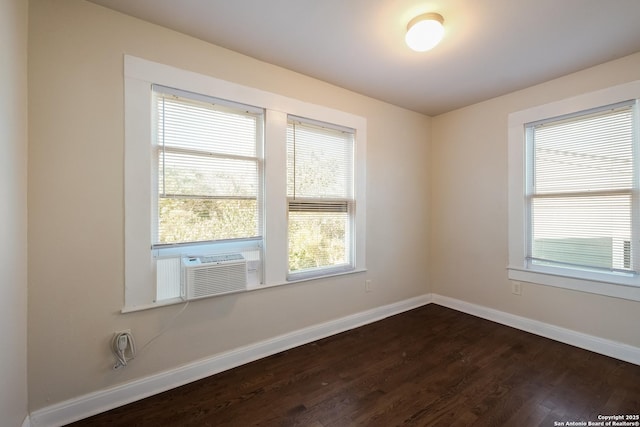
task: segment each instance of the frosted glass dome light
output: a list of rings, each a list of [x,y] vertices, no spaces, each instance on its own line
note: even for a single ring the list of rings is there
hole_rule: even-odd
[[[444,29],[443,25],[444,19],[440,14],[434,13],[427,13],[418,16],[411,20],[407,26],[407,32],[405,38],[406,43],[412,50],[420,52],[428,51],[437,45],[441,40],[444,34]]]

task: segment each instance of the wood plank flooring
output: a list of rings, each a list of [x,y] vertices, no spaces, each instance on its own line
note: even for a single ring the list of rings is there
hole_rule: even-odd
[[[356,426],[557,426],[561,423],[599,421],[598,415],[634,415],[640,413],[640,366],[596,354],[439,306],[431,304],[390,318],[281,353],[72,424],[72,426],[234,426],[298,426],[321,427]]]

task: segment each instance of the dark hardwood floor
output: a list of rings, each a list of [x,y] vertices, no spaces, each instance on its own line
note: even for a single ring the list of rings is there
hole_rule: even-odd
[[[307,426],[314,427],[357,426],[554,426],[569,422],[598,422],[598,415],[634,415],[640,413],[640,366],[610,358],[435,305],[426,306],[350,331],[290,350],[72,424],[76,426]]]

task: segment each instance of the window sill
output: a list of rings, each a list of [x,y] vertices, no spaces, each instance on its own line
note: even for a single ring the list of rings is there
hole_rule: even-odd
[[[615,277],[615,279],[619,279],[621,283],[614,283],[606,279],[603,274],[586,277],[590,274],[586,271],[583,277],[576,277],[554,271],[544,271],[507,266],[509,280],[513,280],[589,293],[635,301],[640,301],[640,287],[637,283],[639,278],[636,276],[625,276]]]
[[[354,274],[358,274],[366,272],[367,268],[361,268],[352,270],[332,273],[324,275],[297,279],[279,283],[252,285],[243,291],[232,293],[235,294],[239,294],[259,290],[313,281]],[[177,297],[145,305],[128,307],[126,306],[121,309],[121,314],[124,314],[141,311],[178,304],[186,303],[187,300]],[[212,298],[221,297],[229,294],[222,294],[224,295],[212,296],[206,299]]]
[[[125,314],[134,312],[143,311],[155,308],[173,305],[177,304],[186,303],[187,301],[179,297],[164,300],[145,305],[135,306],[126,306],[121,309],[121,314]]]
[[[361,269],[356,269],[340,271],[336,271],[321,275],[316,275],[296,278],[296,277],[289,279],[285,282],[276,284],[266,285],[261,285],[260,288],[280,286],[285,285],[299,283],[328,278],[360,273],[368,271],[366,268],[359,268]]]

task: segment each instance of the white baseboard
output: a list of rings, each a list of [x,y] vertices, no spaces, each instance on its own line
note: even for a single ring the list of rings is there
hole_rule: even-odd
[[[638,365],[640,365],[640,348],[586,334],[538,321],[489,308],[436,294],[432,294],[432,302],[452,309],[512,327],[574,346]]]
[[[431,299],[430,293],[417,297],[358,313],[303,329],[217,355],[212,357],[141,379],[78,397],[34,411],[30,415],[30,427],[50,427],[64,425],[162,392],[289,349],[377,321],[430,303]]]
[[[436,304],[568,344],[635,364],[640,365],[640,348],[600,338],[478,305],[436,294],[426,294],[420,296],[313,326],[237,349],[145,378],[92,393],[34,411],[25,420],[22,427],[50,427],[64,425],[159,393],[271,355],[342,332],[352,329],[431,303]]]
[[[21,427],[29,427],[33,426],[31,424],[29,415],[27,415],[24,420]]]

